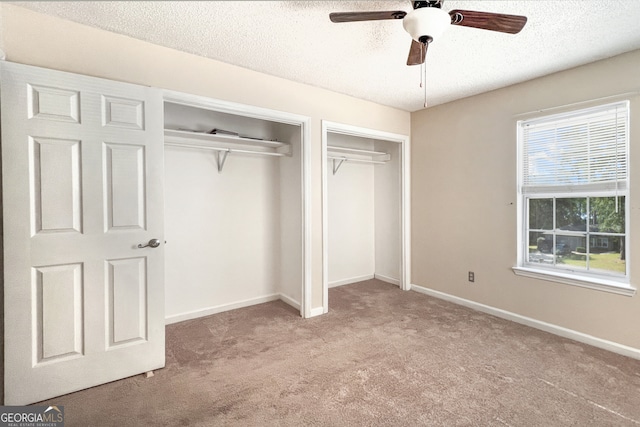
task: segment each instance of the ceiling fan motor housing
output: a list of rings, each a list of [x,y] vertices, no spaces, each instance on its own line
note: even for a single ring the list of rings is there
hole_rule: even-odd
[[[441,9],[436,7],[423,7],[407,13],[403,20],[403,27],[411,36],[415,40],[422,43],[427,43],[435,40],[444,33],[451,23],[451,18],[449,14]]]

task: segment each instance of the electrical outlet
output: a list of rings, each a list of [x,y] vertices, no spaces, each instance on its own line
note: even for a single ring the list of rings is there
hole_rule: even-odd
[[[468,273],[468,278],[469,282],[474,282],[475,280],[475,276],[474,272],[470,271]]]

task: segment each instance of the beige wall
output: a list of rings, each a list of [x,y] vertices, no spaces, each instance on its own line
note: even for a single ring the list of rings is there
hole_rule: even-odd
[[[623,99],[631,99],[631,195],[631,234],[640,229],[640,188],[635,177],[640,169],[640,99],[640,50],[627,54],[502,89],[412,113],[412,201],[413,283],[425,287],[632,347],[640,350],[640,296],[629,297],[557,283],[516,276],[511,269],[516,263],[517,238],[516,155],[516,121],[534,112],[636,91]],[[634,287],[640,284],[640,239],[633,233],[630,243],[631,280]],[[467,281],[467,271],[475,271],[475,284]]]
[[[33,12],[13,5],[0,4],[0,48],[6,52],[9,61],[55,69],[110,79],[163,88],[303,115],[311,118],[312,228],[312,271],[313,307],[321,307],[322,299],[321,119],[394,133],[410,134],[410,113],[361,100],[318,88],[289,81],[133,39]]]

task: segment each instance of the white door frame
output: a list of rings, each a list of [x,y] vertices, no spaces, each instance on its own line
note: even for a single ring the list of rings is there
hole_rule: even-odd
[[[301,247],[303,263],[302,268],[302,301],[300,301],[300,315],[304,318],[311,317],[311,300],[312,296],[311,283],[311,218],[310,139],[310,118],[306,116],[221,100],[169,90],[163,90],[163,97],[164,101],[188,106],[204,108],[219,112],[292,125],[300,126],[301,132],[302,170],[302,192],[301,196],[302,204],[301,208],[302,212],[302,242]]]
[[[328,313],[328,202],[327,167],[328,163],[327,154],[328,134],[332,133],[378,140],[394,142],[400,144],[401,215],[401,274],[399,287],[403,290],[410,290],[411,279],[410,275],[411,271],[410,267],[411,257],[410,252],[411,248],[410,235],[410,217],[411,213],[410,204],[410,136],[392,133],[334,122],[322,120],[322,207],[323,278],[322,282],[323,290],[322,313]]]

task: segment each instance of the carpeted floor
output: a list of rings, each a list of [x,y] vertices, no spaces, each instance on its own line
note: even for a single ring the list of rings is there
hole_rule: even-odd
[[[394,286],[373,280],[330,289],[330,314],[302,320],[294,310],[282,302],[269,303],[167,326],[167,366],[148,379],[138,376],[57,398],[45,403],[65,406],[66,426],[421,426],[640,426],[640,362],[413,292],[404,292]]]

